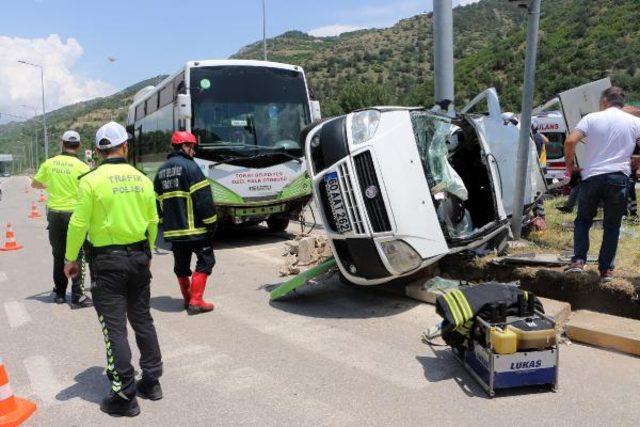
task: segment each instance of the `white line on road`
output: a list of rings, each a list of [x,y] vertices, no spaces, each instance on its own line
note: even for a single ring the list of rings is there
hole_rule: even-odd
[[[254,248],[251,249],[238,247],[234,247],[230,245],[223,244],[215,251],[222,253],[235,253],[239,252],[248,256],[253,257],[259,258],[263,260],[267,261],[271,264],[279,264],[283,263],[285,259],[283,257],[275,255],[270,255],[266,253],[267,251],[263,249],[257,250]],[[268,249],[271,250],[276,249],[272,247]]]
[[[23,362],[31,383],[32,391],[45,403],[45,407],[62,403],[56,399],[56,395],[64,388],[58,381],[55,375],[48,359],[43,356],[33,356],[25,359]]]
[[[9,324],[12,328],[16,328],[30,322],[31,318],[25,307],[23,303],[16,301],[9,301],[4,304],[5,311],[8,319]]]
[[[239,251],[247,255],[255,257],[260,258],[269,262],[270,263],[280,264],[284,262],[284,258],[265,254],[266,253],[257,252],[245,249],[239,249]]]
[[[5,272],[0,271],[0,283],[4,282],[8,280],[7,276]]]

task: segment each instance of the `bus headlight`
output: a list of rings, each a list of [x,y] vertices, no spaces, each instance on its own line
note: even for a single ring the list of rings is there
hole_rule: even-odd
[[[376,133],[380,120],[381,113],[377,110],[366,110],[355,113],[352,118],[352,125],[351,125],[353,144],[359,144],[370,140]]]
[[[398,273],[403,273],[418,268],[422,261],[420,255],[407,243],[401,240],[393,240],[389,241],[385,241],[380,243],[382,249],[391,267]]]

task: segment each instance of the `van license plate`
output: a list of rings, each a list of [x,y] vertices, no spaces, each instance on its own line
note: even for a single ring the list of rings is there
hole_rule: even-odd
[[[325,174],[324,179],[326,191],[333,216],[338,232],[342,234],[349,232],[353,229],[352,228],[348,218],[342,195],[340,189],[338,177],[336,172]]]

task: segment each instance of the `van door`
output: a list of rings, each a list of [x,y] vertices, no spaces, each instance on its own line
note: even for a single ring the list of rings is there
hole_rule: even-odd
[[[599,111],[599,102],[603,91],[612,86],[611,79],[607,77],[563,92],[558,95],[560,102],[561,108],[566,125],[567,134],[574,130],[580,120],[586,115],[593,112]],[[576,156],[579,166],[584,156],[584,144],[578,144],[576,148]]]
[[[485,91],[472,100],[462,111],[477,131],[479,138],[485,146],[486,153],[486,159],[490,164],[495,177],[494,182],[500,183],[499,193],[503,208],[503,213],[507,216],[513,215],[513,203],[516,177],[517,157],[519,134],[519,126],[503,118],[497,92],[492,88]],[[525,206],[531,205],[539,195],[546,192],[546,183],[543,170],[540,164],[534,142],[530,138],[529,151],[529,164],[525,192]],[[471,114],[471,110],[476,112],[483,101],[486,102],[487,108],[483,110],[484,114]]]

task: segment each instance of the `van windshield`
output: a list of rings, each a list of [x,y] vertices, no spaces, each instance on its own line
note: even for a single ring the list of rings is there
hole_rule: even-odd
[[[446,192],[456,196],[461,200],[465,200],[469,197],[467,191],[459,176],[448,161],[449,149],[453,149],[455,132],[459,128],[451,123],[449,118],[435,115],[422,111],[416,111],[411,114],[413,127],[421,162],[430,187],[433,194],[440,192]]]

